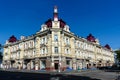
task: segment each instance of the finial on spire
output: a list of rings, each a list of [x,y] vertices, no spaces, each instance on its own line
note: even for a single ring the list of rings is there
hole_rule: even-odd
[[[54,6],[54,13],[57,13],[57,6]]]
[[[54,6],[54,21],[58,21],[58,13],[57,6]]]

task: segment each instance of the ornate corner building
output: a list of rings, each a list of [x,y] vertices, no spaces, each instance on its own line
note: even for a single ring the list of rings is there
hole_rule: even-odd
[[[104,46],[101,46],[99,43],[98,39],[94,39],[96,38],[91,34],[88,35],[87,38],[83,38],[75,35],[75,34],[70,31],[69,27],[63,20],[58,18],[58,13],[57,8],[55,5],[54,10],[53,19],[49,19],[42,25],[41,26],[41,30],[37,32],[33,35],[25,37],[26,36],[21,36],[20,40],[16,40],[18,39],[14,36],[11,36],[6,42],[4,46],[4,51],[3,62],[4,68],[11,68],[26,69],[30,70],[31,69],[38,70],[42,70],[44,69],[49,71],[58,70],[64,71],[67,67],[71,68],[75,70],[79,68],[89,68],[107,66],[112,66],[114,63],[114,53],[113,51],[108,44]]]

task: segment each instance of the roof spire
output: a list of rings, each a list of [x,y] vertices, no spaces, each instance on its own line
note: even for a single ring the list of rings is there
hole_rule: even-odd
[[[54,6],[54,15],[53,13],[54,17],[54,21],[58,21],[58,13],[57,6]]]

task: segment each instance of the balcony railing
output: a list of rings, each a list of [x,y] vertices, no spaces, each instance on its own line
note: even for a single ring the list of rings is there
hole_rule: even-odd
[[[34,55],[29,55],[31,54],[27,55],[24,55],[24,58],[27,59],[34,58]]]
[[[31,50],[36,48],[34,47],[26,47],[28,48],[24,48],[24,50]]]
[[[40,45],[40,49],[42,47],[47,47],[47,43],[41,43]]]
[[[14,60],[13,56],[12,58],[11,56],[10,60]]]
[[[14,60],[18,58],[16,57],[10,57],[10,60]]]
[[[71,47],[70,44],[65,43],[65,47]]]
[[[17,51],[21,51],[20,47],[18,50],[17,48]]]
[[[84,57],[84,59],[89,60],[93,59],[90,57]]]
[[[40,57],[44,56],[48,56],[50,54],[45,53],[44,54],[40,54]]]

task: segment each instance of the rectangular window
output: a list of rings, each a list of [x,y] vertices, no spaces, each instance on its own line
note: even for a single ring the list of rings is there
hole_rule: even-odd
[[[79,46],[79,41],[78,43],[78,48]]]
[[[54,36],[54,41],[58,41],[58,35],[56,33]]]
[[[46,37],[42,37],[44,38],[41,38],[41,44],[45,44],[47,42],[47,38]]]
[[[55,47],[55,53],[58,53],[58,47]]]
[[[42,41],[44,44],[45,42],[45,36]]]
[[[70,60],[67,60],[66,63],[68,65],[70,65]]]
[[[45,48],[43,48],[43,55],[45,52]]]
[[[46,61],[44,60],[42,60],[41,63],[41,68],[45,69],[46,65]]]
[[[33,57],[35,55],[35,51],[33,49]]]

